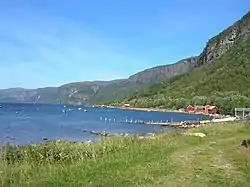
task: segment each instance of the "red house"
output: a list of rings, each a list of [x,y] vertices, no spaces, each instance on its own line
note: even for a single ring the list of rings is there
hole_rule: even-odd
[[[185,107],[184,110],[186,112],[194,112],[195,108],[193,106],[189,105]]]
[[[196,106],[194,107],[190,105],[189,105],[185,107],[184,110],[186,112],[194,112],[208,114],[214,114],[218,113],[218,108],[215,106],[205,105],[207,106]]]
[[[207,109],[207,113],[210,114],[214,114],[218,113],[218,108],[215,106],[211,106]]]

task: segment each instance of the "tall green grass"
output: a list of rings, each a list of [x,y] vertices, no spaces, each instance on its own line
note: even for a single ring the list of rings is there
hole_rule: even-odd
[[[11,146],[7,146],[2,149],[0,155],[0,185],[5,187],[10,186],[22,187],[27,186],[33,187],[39,186],[43,187],[56,186],[94,186],[106,187],[115,186],[224,186],[249,186],[250,182],[250,150],[240,146],[242,139],[250,139],[250,125],[236,123],[234,124],[215,124],[211,126],[189,130],[192,132],[204,132],[207,136],[203,138],[183,135],[178,132],[170,132],[158,135],[150,138],[140,139],[135,137],[113,138],[108,138],[102,141],[93,143],[87,143],[51,142],[40,144],[17,147]]]

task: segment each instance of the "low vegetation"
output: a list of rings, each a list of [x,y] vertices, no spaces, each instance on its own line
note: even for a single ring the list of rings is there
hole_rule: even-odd
[[[190,104],[193,105],[202,105],[209,104],[218,106],[220,110],[220,113],[229,114],[233,112],[234,108],[241,107],[250,107],[250,39],[243,41],[233,47],[226,53],[212,62],[195,69],[183,75],[174,77],[140,90],[131,95],[127,96],[124,100],[115,101],[107,104],[117,105],[121,105],[125,103],[129,103],[138,107],[146,107],[144,108],[162,106],[169,109],[178,109]]]
[[[249,186],[250,180],[250,149],[241,146],[242,140],[249,139],[250,129],[250,124],[236,123],[227,124],[214,124],[212,126],[189,130],[193,132],[201,132],[206,134],[206,137],[185,136],[178,132],[169,132],[147,139],[140,139],[131,137],[106,139],[102,141],[94,143],[88,143],[50,142],[48,143],[18,147],[5,146],[2,150],[0,156],[0,185],[5,187],[10,186],[25,187],[30,186],[34,187],[71,186],[77,187],[88,186],[98,187],[123,186],[191,186],[241,186],[239,187]]]

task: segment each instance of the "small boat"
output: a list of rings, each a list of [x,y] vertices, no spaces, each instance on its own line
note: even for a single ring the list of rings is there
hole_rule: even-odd
[[[78,108],[78,110],[82,110],[82,108]]]
[[[85,110],[84,108],[84,112],[87,112],[86,108]]]

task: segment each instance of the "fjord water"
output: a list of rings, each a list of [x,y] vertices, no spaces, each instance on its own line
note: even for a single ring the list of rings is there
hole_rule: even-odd
[[[100,139],[100,137],[96,135],[92,135],[84,131],[105,131],[109,133],[143,133],[161,131],[171,129],[169,128],[150,125],[136,124],[122,123],[119,121],[132,120],[139,120],[148,121],[152,120],[156,121],[167,120],[178,121],[204,119],[208,119],[211,117],[200,115],[192,115],[180,113],[168,112],[157,112],[139,111],[116,109],[82,107],[83,110],[77,110],[80,107],[56,105],[32,104],[0,104],[0,144],[7,143],[20,145],[43,142],[44,137],[49,140],[62,139],[73,141],[85,141],[92,140],[92,141]],[[63,110],[67,110],[67,113],[63,113]],[[82,111],[86,108],[87,112]]]

